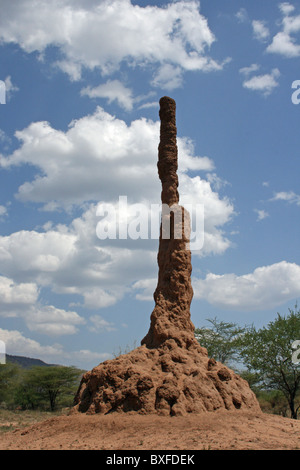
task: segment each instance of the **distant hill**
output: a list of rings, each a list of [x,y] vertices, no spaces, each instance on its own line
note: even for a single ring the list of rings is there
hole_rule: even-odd
[[[19,365],[20,367],[25,368],[29,368],[35,366],[43,366],[47,367],[57,365],[55,364],[48,364],[41,360],[22,356],[18,356],[10,355],[6,354],[6,362],[9,363],[14,363]]]

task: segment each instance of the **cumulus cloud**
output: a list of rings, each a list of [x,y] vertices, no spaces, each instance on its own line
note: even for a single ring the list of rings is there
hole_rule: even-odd
[[[122,62],[133,68],[138,65],[163,67],[167,65],[184,70],[196,70],[219,69],[220,65],[207,56],[206,52],[215,39],[204,16],[199,13],[199,1],[180,1],[168,4],[163,7],[132,5],[129,0],[104,0],[100,2],[94,2],[63,0],[51,0],[47,2],[37,2],[33,0],[17,0],[13,2],[3,0],[0,24],[0,38],[2,42],[19,44],[22,49],[29,53],[36,51],[43,55],[49,45],[55,46],[60,49],[62,57],[56,64],[74,80],[80,79],[83,68],[100,70],[104,76],[119,69]],[[162,68],[158,74],[162,75]]]
[[[164,64],[159,68],[154,77],[151,84],[155,87],[159,87],[166,90],[170,91],[177,88],[181,86],[183,81],[183,73],[182,68],[178,66],[176,67],[171,64]]]
[[[0,221],[2,217],[3,219],[7,214],[7,207],[6,207],[2,205],[0,205]]]
[[[259,70],[260,66],[257,64],[253,64],[247,67],[244,67],[239,70],[239,72],[246,76],[250,75],[250,74]]]
[[[119,105],[123,108],[128,111],[132,110],[134,102],[131,89],[127,88],[118,80],[110,80],[105,83],[93,88],[87,87],[81,90],[81,96],[87,95],[91,98],[106,98],[110,104],[112,101],[117,101]]]
[[[21,332],[14,330],[10,330],[0,329],[0,339],[5,342],[7,354],[22,355],[29,357],[38,358],[45,360],[49,358],[56,358],[56,360],[62,356],[63,350],[61,345],[57,344],[50,346],[43,346],[36,341],[24,336]]]
[[[244,23],[248,21],[249,19],[247,10],[244,8],[240,8],[236,14],[235,15],[239,23]]]
[[[27,326],[30,330],[45,334],[49,336],[57,336],[73,334],[77,333],[76,325],[84,324],[86,322],[76,312],[63,310],[50,305],[42,306],[39,301],[40,288],[36,282],[22,282],[18,283],[4,276],[0,276],[0,316],[5,317],[15,317],[22,318]]]
[[[39,122],[33,123],[23,130],[15,133],[22,145],[13,154],[6,158],[0,156],[0,165],[4,168],[28,163],[38,168],[40,172],[33,181],[24,183],[19,189],[18,198],[23,201],[40,202],[46,203],[55,202],[61,205],[78,204],[91,200],[98,201],[104,198],[108,200],[117,199],[120,194],[126,194],[131,187],[133,197],[141,194],[146,198],[151,197],[159,189],[154,162],[157,158],[157,144],[159,137],[159,123],[140,119],[132,122],[129,126],[122,120],[115,118],[99,107],[93,115],[89,115],[71,123],[66,133],[52,128],[48,122]]]
[[[252,22],[252,26],[253,30],[254,38],[262,42],[266,41],[268,38],[270,33],[264,21],[259,20],[255,20],[253,21]]]
[[[281,24],[283,29],[277,33],[273,38],[271,44],[267,48],[267,52],[272,53],[279,54],[285,57],[290,58],[298,57],[300,54],[300,45],[296,43],[296,39],[292,35],[300,31],[300,15],[291,16],[291,14],[294,10],[294,6],[288,3],[289,2],[285,2],[278,5],[283,15],[283,18]]]
[[[243,87],[251,90],[261,92],[265,96],[270,95],[273,91],[279,84],[277,80],[280,75],[280,71],[276,68],[268,74],[261,75],[257,75],[247,79],[243,83]]]
[[[291,4],[287,2],[284,2],[279,4],[279,8],[282,13],[287,16],[295,10],[295,7]]]
[[[30,311],[25,313],[25,319],[27,327],[32,331],[44,334],[48,336],[56,336],[71,335],[79,332],[75,325],[80,325],[85,323],[85,320],[73,311],[67,311],[51,306],[38,307],[34,306]]]
[[[18,91],[19,91],[19,89],[16,85],[12,83],[11,76],[7,76],[5,80],[5,86],[6,100],[9,101],[14,93]]]
[[[88,329],[93,332],[97,332],[102,331],[102,332],[106,331],[108,332],[116,330],[115,325],[111,322],[109,322],[99,315],[92,315],[89,319],[93,326]]]
[[[72,221],[70,225],[49,225],[49,230],[42,232],[24,230],[0,237],[0,260],[2,272],[21,283],[32,285],[34,296],[31,300],[34,308],[24,318],[30,328],[52,334],[59,332],[58,325],[62,325],[61,331],[68,335],[76,332],[77,326],[83,324],[81,318],[73,311],[67,312],[57,309],[48,308],[37,305],[37,288],[49,287],[55,293],[73,296],[78,295],[82,300],[72,307],[81,306],[89,309],[102,308],[112,305],[121,300],[127,293],[132,292],[132,284],[154,278],[157,274],[157,240],[132,240],[128,239],[101,240],[97,237],[96,230],[99,219],[97,215],[97,204],[91,204],[83,214]],[[222,231],[222,227],[232,216],[233,208],[228,201],[219,199],[218,194],[213,192],[208,182],[203,181],[198,177],[190,179],[186,176],[183,184],[195,203],[201,198],[206,201],[205,209],[206,213],[204,245],[200,255],[204,256],[210,253],[223,253],[231,244]],[[144,289],[145,285],[135,284],[133,291]],[[159,231],[159,220],[157,220],[157,234]],[[129,205],[128,210],[132,210],[134,205]],[[50,325],[51,314],[53,321]]]
[[[265,210],[262,210],[256,209],[254,210],[257,214],[257,221],[259,221],[263,220],[268,217],[269,217],[268,211],[267,213]]]
[[[295,204],[299,206],[300,206],[300,195],[297,194],[292,191],[284,191],[280,192],[277,192],[271,200],[272,201],[278,201],[280,200],[285,201],[291,204]]]
[[[298,57],[300,54],[300,45],[295,43],[295,38],[292,37],[284,31],[276,34],[273,39],[272,43],[267,47],[267,52],[280,54],[288,58]]]
[[[216,275],[211,273],[207,275],[205,279],[193,279],[194,295],[195,299],[203,299],[215,306],[222,308],[246,311],[263,310],[277,307],[277,306],[300,296],[300,266],[294,263],[290,263],[283,261],[272,265],[260,267],[256,269],[251,273],[239,276],[232,274]]]
[[[157,282],[157,278],[153,278],[151,279],[146,279],[140,280],[134,283],[132,287],[133,292],[137,291],[135,296],[137,300],[146,301],[153,301],[153,294],[155,290]]]
[[[157,271],[157,240],[98,240],[96,230],[99,219],[97,209],[107,203],[112,205],[118,214],[119,195],[126,195],[128,199],[128,210],[126,214],[130,219],[136,203],[159,204],[161,187],[157,173],[157,147],[159,139],[159,123],[144,119],[138,119],[128,124],[124,121],[116,118],[98,107],[94,113],[71,122],[66,132],[55,129],[48,122],[35,122],[15,134],[21,144],[8,157],[0,156],[0,166],[4,169],[28,164],[37,171],[32,180],[26,181],[19,187],[17,198],[22,201],[34,202],[43,205],[44,210],[68,209],[75,205],[81,214],[67,224],[44,223],[40,229],[19,231],[0,237],[0,261],[2,274],[17,286],[32,285],[35,294],[28,305],[23,303],[17,313],[31,331],[51,336],[76,334],[86,321],[75,311],[78,306],[88,309],[99,309],[113,305],[129,293],[145,299],[145,285],[137,284],[155,278]],[[216,174],[211,172],[215,169],[214,162],[207,156],[196,156],[192,141],[186,137],[178,137],[180,195],[182,204],[203,204],[205,212],[205,240],[201,254],[222,253],[231,245],[223,232],[223,228],[235,214],[233,206],[227,198],[221,198],[213,187],[220,183]],[[46,288],[57,294],[70,295],[70,310],[41,305],[37,293]],[[92,329],[99,331],[110,331],[115,326],[98,316],[92,316]],[[203,179],[206,173],[211,174],[211,178]]]
[[[74,220],[70,226],[59,226],[47,232],[25,231],[17,232],[5,237],[0,237],[0,255],[1,269],[3,273],[9,273],[15,279],[22,279],[22,287],[25,293],[33,291],[30,304],[33,308],[37,299],[37,284],[40,288],[49,287],[58,294],[76,294],[82,298],[81,305],[87,308],[103,308],[113,304],[123,297],[129,285],[139,278],[148,277],[156,267],[156,254],[152,247],[131,245],[122,247],[117,242],[115,246],[109,239],[106,244],[96,237],[96,227],[98,220],[96,213],[96,207],[92,206],[82,217]],[[42,321],[52,316],[54,324],[65,324],[63,331],[69,334],[75,331],[74,326],[82,324],[75,312],[67,312],[40,307],[28,311],[28,305],[23,303],[24,319],[31,324],[30,318],[38,318],[38,328],[51,331],[48,320]],[[9,280],[2,285],[8,290],[7,299],[9,292]]]
[[[33,123],[23,130],[15,133],[21,143],[20,147],[7,157],[0,158],[0,167],[7,168],[17,165],[30,164],[37,168],[37,174],[33,181],[27,181],[20,186],[17,196],[19,200],[43,203],[45,210],[55,210],[62,206],[66,208],[75,204],[80,205],[94,201],[116,205],[119,201],[119,196],[127,195],[129,206],[136,203],[154,204],[160,202],[159,196],[161,189],[156,167],[157,155],[157,144],[159,140],[159,122],[149,121],[143,118],[135,121],[128,125],[124,121],[115,118],[98,107],[94,114],[72,122],[65,133],[52,128],[49,123],[41,122]],[[203,204],[205,213],[205,242],[202,254],[207,254],[211,252],[220,253],[228,248],[229,242],[223,235],[221,227],[229,222],[234,213],[233,204],[226,198],[221,199],[211,186],[218,180],[214,172],[211,182],[200,177],[199,172],[211,172],[214,168],[214,162],[207,156],[201,157],[194,155],[193,143],[187,137],[178,137],[178,148],[180,156],[178,173],[179,177],[181,203],[190,205]],[[45,268],[42,278],[47,279],[47,273],[57,270],[61,263],[75,247],[77,235],[73,232],[60,232],[48,230],[46,235],[33,232],[29,235],[22,232],[12,235],[10,242],[17,252],[24,246],[24,241],[20,242],[20,238],[26,236],[27,244],[31,235],[35,241],[35,256],[31,258],[24,253],[24,261],[27,267],[26,271],[34,271],[34,263],[40,267],[44,264]],[[51,251],[51,247],[56,247],[56,237],[61,238],[62,253],[57,254]],[[94,225],[91,230],[95,230],[95,217],[88,210],[82,218],[87,222],[93,220]],[[45,243],[48,247],[45,254],[43,247]],[[105,253],[101,252],[105,259]]]
[[[48,363],[56,363],[67,365],[74,365],[74,361],[80,367],[81,363],[84,367],[89,362],[94,365],[96,360],[100,362],[112,356],[107,353],[99,353],[88,350],[65,351],[62,345],[58,343],[51,345],[42,345],[37,341],[29,338],[25,336],[20,332],[16,330],[8,330],[0,328],[0,340],[4,342],[6,346],[6,353],[8,354],[19,355],[43,360]]]
[[[118,215],[132,217],[136,202],[159,203],[160,186],[156,168],[159,124],[142,119],[127,125],[98,109],[95,114],[74,122],[66,133],[52,129],[49,124],[41,123],[33,124],[19,134],[22,139],[22,147],[1,162],[3,168],[30,162],[42,169],[45,186],[35,186],[39,176],[26,185],[32,185],[26,199],[51,204],[53,196],[59,206],[71,201],[74,195],[74,183],[78,205],[86,202],[84,212],[67,225],[46,223],[41,230],[21,231],[0,237],[0,260],[2,273],[16,283],[33,287],[33,296],[28,305],[22,305],[18,313],[31,331],[50,336],[75,334],[86,321],[75,312],[78,306],[88,309],[98,309],[110,306],[119,301],[128,293],[141,300],[153,295],[152,284],[147,281],[157,276],[157,240],[99,240],[96,230],[99,219],[97,209],[105,203],[112,204]],[[222,229],[234,214],[233,206],[227,198],[221,199],[209,181],[203,180],[199,175],[189,176],[189,172],[210,172],[215,168],[211,158],[194,156],[193,143],[187,138],[179,138],[181,204],[192,204],[203,203],[205,208],[205,240],[201,255],[212,253],[222,253],[230,246],[230,242],[224,235]],[[37,292],[45,287],[58,294],[70,295],[70,311],[51,306],[40,305]],[[99,316],[91,316],[92,331],[111,331],[116,327]],[[120,212],[118,196],[128,192],[128,213]],[[87,203],[89,199],[103,196],[103,200],[97,203]],[[79,296],[79,301],[74,304],[74,295]],[[20,188],[19,197],[25,195]],[[60,193],[57,178],[62,186]],[[157,234],[159,231],[159,220],[157,220]],[[124,180],[124,172],[128,180]],[[99,186],[103,192],[99,194]]]
[[[39,290],[38,292],[38,287],[34,282],[22,283],[18,283],[9,278],[4,276],[0,276],[0,316],[17,316],[24,310],[28,310],[28,308],[35,304],[38,298]]]
[[[117,327],[98,315],[91,316],[89,323],[76,312],[77,307],[94,310],[108,307],[119,301],[127,294],[134,294],[140,301],[153,294],[152,284],[147,281],[157,276],[157,239],[143,240],[117,239],[99,240],[96,230],[99,219],[98,208],[109,203],[120,217],[117,224],[126,216],[130,221],[135,213],[136,204],[141,203],[150,208],[152,203],[159,204],[161,187],[156,169],[159,123],[140,118],[128,124],[97,108],[95,113],[72,122],[66,132],[54,129],[46,122],[33,123],[23,130],[16,133],[21,145],[10,155],[0,157],[0,164],[3,169],[29,164],[36,169],[36,177],[20,186],[17,196],[20,200],[43,204],[45,210],[67,208],[75,204],[82,214],[67,224],[44,223],[40,229],[19,231],[0,237],[0,260],[2,276],[2,313],[8,315],[15,315],[22,319],[30,331],[50,336],[69,335],[75,334],[84,326],[97,332],[111,331]],[[226,198],[221,199],[212,186],[219,180],[214,172],[210,181],[203,179],[199,173],[211,173],[215,168],[213,161],[207,156],[201,157],[195,155],[193,143],[188,137],[178,137],[179,158],[180,203],[196,205],[201,201],[205,209],[205,235],[204,246],[200,254],[223,253],[231,244],[223,232],[223,226],[229,222],[234,214],[233,204]],[[70,310],[41,304],[39,294],[45,287],[57,294],[70,295]],[[127,212],[120,211],[119,195],[126,195],[128,203]],[[35,352],[35,343],[24,341],[22,353],[29,351]],[[159,232],[159,219],[157,219],[157,235]]]

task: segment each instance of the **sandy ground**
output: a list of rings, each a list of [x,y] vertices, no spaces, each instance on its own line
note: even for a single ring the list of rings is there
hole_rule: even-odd
[[[5,433],[1,436],[0,450],[174,450],[295,450],[300,449],[300,421],[269,414],[237,411],[219,411],[181,417],[169,417],[154,415],[120,414],[100,415],[72,414],[68,416],[59,416],[25,428]]]

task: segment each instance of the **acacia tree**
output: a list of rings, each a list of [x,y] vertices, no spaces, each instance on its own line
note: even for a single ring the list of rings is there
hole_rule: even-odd
[[[19,367],[15,364],[11,363],[5,364],[0,364],[0,402],[6,402],[10,401],[20,371]]]
[[[23,381],[22,382],[22,393],[19,393],[20,396],[26,395],[26,402],[31,403],[36,407],[43,403],[48,402],[50,406],[50,410],[54,412],[58,398],[68,397],[72,400],[77,389],[81,372],[80,370],[74,367],[52,366],[46,367],[36,366],[25,372]]]
[[[195,336],[201,346],[206,348],[209,356],[225,364],[238,358],[239,340],[240,336],[244,334],[246,330],[246,328],[241,327],[235,323],[219,321],[216,317],[213,319],[206,319],[212,325],[210,328],[204,327],[195,329]]]
[[[296,304],[294,311],[290,308],[288,316],[283,316],[278,313],[275,321],[270,322],[267,326],[257,330],[254,326],[248,329],[245,333],[239,340],[240,355],[249,372],[255,373],[258,378],[258,384],[261,389],[276,390],[280,390],[284,395],[288,403],[292,418],[296,420],[300,405],[296,401],[300,386],[300,365],[292,358],[296,356],[297,351],[293,351],[293,344],[300,339],[300,312]]]

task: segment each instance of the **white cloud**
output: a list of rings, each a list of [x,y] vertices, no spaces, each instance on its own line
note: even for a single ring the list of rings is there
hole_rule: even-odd
[[[40,122],[32,124],[27,128],[15,134],[23,144],[11,155],[0,159],[0,165],[4,168],[28,163],[35,166],[40,170],[34,180],[23,184],[19,189],[17,197],[23,201],[31,201],[45,204],[45,209],[57,209],[75,204],[79,205],[94,200],[116,204],[122,194],[127,196],[129,205],[140,202],[159,203],[161,189],[156,166],[159,135],[159,123],[141,119],[134,121],[129,125],[98,108],[93,115],[84,117],[71,123],[66,133],[54,129],[47,123]],[[226,198],[220,199],[218,193],[211,188],[218,180],[217,175],[213,175],[210,181],[203,180],[198,174],[192,177],[188,172],[211,171],[215,168],[211,158],[195,156],[193,144],[187,137],[178,137],[180,195],[182,204],[194,204],[203,203],[205,208],[205,243],[203,253],[216,252],[220,253],[227,249],[230,243],[223,235],[221,227],[229,221],[234,213],[232,204]],[[77,235],[66,230],[65,234],[50,230],[46,235],[34,233],[30,234],[36,242],[35,256],[24,260],[28,270],[34,270],[33,263],[41,268],[44,263],[47,272],[59,270],[62,262],[74,247]],[[56,238],[62,238],[61,246],[68,245],[61,255],[51,251],[51,246],[56,247]],[[89,217],[94,223],[90,230],[95,231],[95,217],[87,211],[85,217]],[[17,251],[24,245],[18,241],[12,243]],[[18,239],[25,235],[21,233],[12,235],[12,239]],[[46,242],[48,247],[45,253],[42,247]],[[42,251],[37,259],[40,246]],[[42,276],[47,279],[45,271]],[[30,237],[26,233],[26,241]]]
[[[268,217],[269,217],[269,214],[264,210],[255,209],[254,211],[257,213],[257,221],[259,221],[263,220]]]
[[[81,79],[82,68],[81,64],[65,60],[61,60],[63,61],[56,61],[54,65],[55,65],[62,71],[68,75],[70,80],[73,82],[78,81]]]
[[[199,255],[204,256],[210,254],[220,254],[225,252],[231,245],[230,241],[223,235],[222,227],[230,221],[234,215],[234,207],[228,198],[220,199],[218,194],[212,190],[211,184],[207,181],[203,180],[198,176],[191,178],[182,173],[180,183],[180,203],[183,205],[191,205],[195,208],[197,204],[202,203],[204,206],[204,245]],[[194,231],[193,220],[192,216],[192,228]]]
[[[218,177],[216,173],[207,173],[206,177],[207,181],[211,184],[211,187],[217,191],[218,191],[228,185],[230,184],[225,180],[219,177]]]
[[[37,286],[34,282],[26,283],[19,283],[15,282],[11,279],[4,276],[0,276],[0,316],[18,316],[23,310],[27,310],[37,301],[39,292]]]
[[[40,289],[36,282],[15,282],[11,279],[4,276],[0,276],[0,316],[7,317],[15,317],[22,318],[30,330],[52,336],[55,335],[67,335],[77,333],[76,325],[84,324],[84,319],[79,316],[76,312],[63,310],[50,305],[42,306],[39,301],[39,297]]]
[[[295,44],[295,39],[285,32],[278,32],[273,38],[273,42],[267,47],[267,52],[273,53],[277,53],[284,56],[288,58],[298,57],[300,54],[300,45]]]
[[[260,65],[254,63],[249,66],[241,68],[239,72],[246,77],[245,78],[243,83],[243,87],[251,90],[261,92],[264,96],[268,96],[279,84],[277,80],[280,75],[280,71],[275,67],[271,72],[267,74],[256,75],[250,76],[260,69]]]
[[[280,74],[279,70],[276,68],[271,71],[271,73],[262,75],[254,76],[248,79],[243,82],[243,87],[253,91],[257,91],[261,92],[265,96],[269,96],[272,92],[279,84],[277,80],[279,78]]]
[[[0,237],[0,256],[2,267],[2,271],[13,274],[14,278],[22,280],[25,272],[29,274],[26,276],[33,280],[35,279],[41,285],[47,284],[53,273],[63,266],[76,250],[75,246],[76,238],[73,234],[56,231],[50,231],[45,233],[41,233],[34,231],[20,231],[7,236]],[[17,271],[15,268],[13,258],[17,264]]]
[[[81,218],[75,219],[69,227],[59,226],[47,232],[23,231],[17,232],[5,237],[0,237],[0,260],[2,272],[9,273],[13,279],[22,279],[22,290],[37,293],[37,285],[41,288],[48,286],[53,291],[59,294],[79,295],[83,300],[82,305],[87,308],[103,308],[114,304],[123,297],[130,284],[140,278],[148,277],[156,268],[156,255],[151,241],[141,246],[135,242],[116,241],[115,245],[109,239],[106,243],[99,240],[96,235],[96,227],[99,219],[96,215],[96,206],[91,206]],[[54,333],[56,325],[63,324],[63,334],[71,334],[75,331],[74,327],[79,319],[75,312],[68,312],[50,307],[42,307],[37,304],[37,294],[30,300],[29,305],[23,303],[18,310],[18,316],[22,316],[28,324],[33,325],[31,318],[39,318],[35,328]],[[6,301],[6,312],[12,312],[13,305],[9,309]],[[8,290],[7,282],[2,285]],[[52,314],[53,322],[49,320]]]
[[[178,66],[176,67],[170,64],[163,64],[158,70],[155,75],[152,81],[152,85],[169,91],[182,86],[183,77],[182,68]]]
[[[300,207],[300,195],[297,194],[292,191],[284,192],[277,192],[271,200],[272,201],[276,201],[280,200],[290,202],[288,203],[299,205]]]
[[[133,106],[133,101],[132,90],[126,87],[118,80],[110,80],[103,84],[102,84],[94,88],[88,87],[81,90],[81,96],[87,95],[91,98],[104,98],[108,99],[109,104],[110,103],[116,100],[121,107],[128,111],[132,110]]]
[[[267,48],[267,52],[272,53],[279,54],[285,57],[290,58],[298,57],[300,54],[300,45],[296,43],[296,39],[291,35],[294,33],[298,33],[300,30],[300,15],[290,16],[290,15],[294,10],[294,6],[286,2],[279,4],[280,9],[284,16],[282,22],[282,31],[279,32],[273,37],[272,42]]]
[[[11,98],[12,94],[20,90],[19,89],[16,85],[15,85],[12,83],[11,76],[7,76],[5,80],[5,85],[6,99],[8,102]]]
[[[1,217],[5,217],[7,214],[7,208],[5,206],[1,205],[0,206],[0,219],[1,221]]]
[[[258,64],[252,64],[252,65],[248,67],[244,67],[239,70],[239,72],[247,76],[254,72],[258,71],[260,67]]]
[[[94,315],[89,318],[89,319],[93,325],[93,326],[88,329],[93,332],[97,332],[101,331],[102,332],[106,331],[108,332],[116,330],[116,329],[113,323],[109,322],[99,315]]]
[[[0,130],[0,141],[3,145],[4,143],[5,148],[8,148],[9,144],[11,144],[11,140],[9,136],[1,129]]]
[[[52,345],[41,345],[40,343],[25,336],[20,332],[16,330],[6,330],[0,328],[0,340],[4,341],[6,348],[6,353],[12,355],[19,355],[27,357],[36,358],[40,359],[48,363],[51,363],[63,365],[74,365],[75,362],[80,368],[80,365],[85,366],[90,361],[93,366],[96,360],[100,362],[112,356],[107,353],[100,353],[87,350],[81,350],[68,352],[64,350],[63,346],[57,343]]]
[[[262,310],[274,308],[285,302],[296,299],[300,294],[300,267],[296,264],[283,261],[272,265],[260,267],[256,269],[251,273],[239,276],[232,274],[216,275],[211,273],[207,275],[205,279],[193,279],[194,297],[197,299],[204,299],[211,304],[221,308],[239,310],[243,311]]]
[[[115,304],[119,297],[116,292],[110,294],[109,290],[105,290],[98,287],[95,287],[91,289],[85,289],[84,294],[84,303],[85,307],[90,308],[104,308]],[[122,298],[123,291],[121,295]]]
[[[6,353],[13,355],[23,355],[28,357],[37,358],[44,360],[48,360],[50,358],[54,360],[58,360],[63,355],[63,351],[62,346],[58,344],[50,346],[43,346],[36,341],[26,337],[16,330],[10,330],[0,329],[0,339],[5,342],[6,348]]]
[[[146,301],[153,301],[153,294],[155,290],[157,282],[157,278],[153,278],[151,279],[146,279],[140,280],[134,283],[132,287],[133,292],[138,291],[135,296],[137,300]]]
[[[214,162],[210,158],[206,156],[202,157],[194,156],[194,147],[193,143],[190,138],[182,137],[178,139],[178,155],[179,153],[178,162],[178,170],[180,174],[186,173],[189,171],[193,172],[198,171],[203,171],[210,172],[215,169]]]
[[[291,4],[287,2],[284,2],[279,4],[279,7],[282,13],[286,16],[287,16],[295,10],[295,7]]]
[[[63,57],[57,64],[63,71],[69,74],[72,80],[79,80],[83,66],[92,70],[98,68],[104,76],[119,69],[121,63],[127,63],[131,68],[139,65],[148,66],[170,64],[185,70],[219,69],[220,65],[206,56],[206,51],[215,40],[206,20],[199,12],[199,1],[180,1],[168,4],[163,7],[153,6],[142,7],[138,5],[132,5],[129,0],[105,0],[96,3],[79,0],[75,2],[70,0],[50,0],[45,3],[28,0],[17,0],[13,2],[3,0],[0,24],[0,39],[7,43],[18,43],[28,54],[36,50],[42,54],[50,44],[59,47]]]
[[[157,143],[159,139],[159,123],[142,119],[134,121],[128,126],[125,122],[110,115],[98,107],[93,115],[87,116],[71,123],[66,133],[52,128],[49,123],[43,122],[32,123],[29,127],[15,134],[22,144],[13,154],[6,158],[0,156],[0,166],[7,167],[28,163],[37,167],[43,175],[37,175],[33,181],[24,183],[19,189],[18,198],[23,201],[50,203],[66,206],[92,200],[101,200],[104,196],[108,200],[117,199],[120,194],[126,194],[131,191],[133,197],[141,197],[148,198],[159,192],[159,185],[155,162],[157,158]]]
[[[300,30],[300,15],[299,15],[291,17],[292,16],[286,16],[283,20],[283,27],[285,32],[289,34],[296,33],[298,33]]]
[[[78,332],[76,325],[80,325],[85,323],[85,320],[73,311],[67,311],[51,306],[38,307],[34,306],[28,313],[26,312],[24,316],[27,326],[30,330],[50,336],[58,336],[74,334]]]
[[[81,96],[88,96],[91,98],[102,98],[107,99],[109,103],[116,101],[118,105],[127,111],[131,111],[134,105],[139,103],[152,97],[156,94],[154,91],[150,91],[150,92],[144,95],[133,96],[133,93],[131,89],[126,87],[118,80],[108,80],[107,82],[99,85],[93,88],[89,86],[84,88],[80,92]],[[149,102],[139,106],[138,109],[153,107],[158,107],[158,101],[153,102]]]
[[[143,109],[152,108],[152,107],[154,108],[158,108],[159,106],[157,101],[151,101],[153,102],[148,102],[143,104],[138,107],[139,110]]]
[[[157,240],[98,240],[96,233],[96,228],[99,221],[97,214],[97,205],[91,204],[81,216],[73,220],[70,225],[49,226],[49,231],[42,232],[32,231],[23,231],[0,237],[0,256],[1,270],[7,276],[25,284],[34,284],[34,292],[47,286],[56,294],[77,295],[83,300],[69,305],[75,307],[79,305],[92,309],[110,306],[121,300],[126,294],[132,292],[132,285],[138,281],[142,282],[157,276]],[[192,179],[185,175],[182,179],[182,203],[197,203],[205,200],[205,232],[203,249],[199,254],[203,256],[212,253],[223,253],[230,245],[230,241],[223,235],[222,226],[228,222],[233,214],[233,208],[227,199],[222,200],[213,192],[209,183],[202,180],[198,176]],[[71,334],[76,332],[76,327],[81,324],[81,320],[75,312],[66,312],[62,310],[39,306],[36,294],[31,303],[32,309],[23,306],[21,315],[31,329],[50,334],[58,333],[61,324],[63,334]],[[140,288],[144,289],[146,285],[136,284],[134,289]],[[128,215],[134,206],[128,205]],[[159,233],[159,219],[157,229]],[[52,314],[53,321],[49,321]]]
[[[240,8],[238,12],[235,15],[236,19],[237,17],[238,22],[243,23],[247,22],[249,18],[248,15],[247,10],[244,8]]]
[[[252,20],[252,24],[254,36],[255,40],[256,39],[263,42],[268,38],[270,33],[268,28],[266,26],[265,22],[260,20],[254,20],[253,22]]]
[[[0,237],[0,260],[2,273],[16,283],[33,283],[38,290],[47,287],[57,294],[70,295],[70,307],[82,306],[89,309],[104,308],[119,302],[127,293],[132,293],[132,284],[154,278],[157,273],[157,240],[99,240],[96,234],[98,205],[110,202],[116,209],[121,195],[128,195],[128,215],[132,211],[134,203],[160,204],[161,185],[157,173],[157,147],[159,139],[159,123],[140,119],[127,124],[98,108],[94,114],[72,122],[66,132],[58,131],[45,122],[33,123],[23,130],[16,133],[21,143],[19,148],[6,158],[1,156],[0,163],[3,169],[16,165],[31,164],[37,168],[37,176],[31,181],[25,182],[19,189],[18,198],[24,201],[34,201],[54,210],[74,204],[85,208],[83,213],[68,225],[46,223],[42,228],[29,231],[24,230]],[[195,156],[193,144],[189,138],[178,137],[179,163],[180,200],[182,204],[205,204],[205,238],[202,256],[214,253],[222,254],[231,244],[223,232],[223,226],[229,222],[234,214],[234,208],[227,198],[221,199],[213,187],[221,184],[215,172],[210,181],[200,178],[199,171],[210,172],[214,169],[214,162],[208,157]],[[65,334],[75,334],[84,321],[76,312],[40,305],[36,297],[29,310],[23,307],[21,316],[28,327],[33,331],[50,335]],[[99,204],[89,202],[95,199]],[[80,296],[75,301],[73,295]]]

